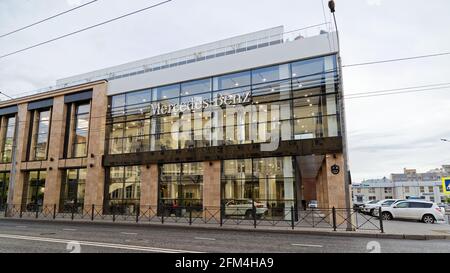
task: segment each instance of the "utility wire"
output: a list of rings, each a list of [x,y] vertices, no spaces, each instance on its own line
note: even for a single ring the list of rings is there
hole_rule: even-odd
[[[373,91],[368,92],[352,93],[346,95],[347,97],[354,96],[364,95],[368,94],[381,93],[395,91],[399,91],[411,89],[425,88],[430,87],[440,87],[448,85],[450,85],[450,82],[446,83],[432,84],[425,85],[415,86],[399,88],[392,89],[388,89]]]
[[[344,99],[348,100],[349,99],[354,99],[363,98],[374,97],[391,95],[404,94],[409,93],[413,93],[429,91],[440,90],[449,89],[450,87],[450,86],[446,86],[446,87],[424,88],[425,89],[410,90],[400,91],[388,93],[372,94],[356,96],[351,97],[345,96],[344,95]]]
[[[0,56],[0,59],[19,53],[25,51],[29,50],[36,47],[56,41],[85,31],[104,25],[135,14],[154,8],[163,5],[172,1],[174,0],[166,0],[145,8],[140,9],[123,15],[118,17],[113,18],[108,20],[88,27],[69,33],[49,40],[30,46],[16,51],[5,54]]]
[[[78,6],[77,6],[73,8],[54,15],[36,22],[17,29],[4,34],[0,35],[0,38],[2,38],[13,34],[18,32],[29,28],[37,25],[55,18],[73,11],[79,9],[83,7],[94,3],[98,1],[99,0],[94,0]]]
[[[358,63],[350,64],[341,66],[345,68],[348,67],[352,67],[361,66],[378,64],[385,63],[403,61],[417,59],[427,58],[440,56],[449,55],[450,55],[450,52],[444,52],[440,53],[424,55],[409,57],[393,59],[384,60],[368,62]]]

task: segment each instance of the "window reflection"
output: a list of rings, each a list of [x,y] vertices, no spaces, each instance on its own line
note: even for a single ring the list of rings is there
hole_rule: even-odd
[[[36,111],[34,112],[33,133],[31,148],[31,160],[47,160],[48,141],[50,124],[50,114],[51,114],[50,110],[42,110],[40,111]]]
[[[251,84],[251,75],[250,71],[246,71],[244,72],[236,73],[213,78],[214,84],[214,89],[215,91],[224,89],[228,89],[242,87],[247,86]]]
[[[86,103],[82,104],[76,105],[75,116],[74,118],[75,122],[73,129],[73,134],[72,132],[73,139],[72,146],[73,144],[72,153],[72,157],[85,157],[87,154],[88,136],[89,132],[90,110],[90,103]]]
[[[3,146],[1,152],[1,156],[0,158],[3,163],[7,163],[11,162],[13,149],[13,145],[15,133],[16,122],[16,118],[17,117],[13,116],[12,117],[8,117],[4,118],[5,124],[1,124],[1,126],[5,128],[3,128],[4,132],[4,136],[1,136],[3,140]]]
[[[183,213],[182,208],[189,207],[196,211],[202,211],[203,187],[203,162],[196,162],[194,163],[168,164],[161,165],[160,174],[160,194],[159,198],[160,202],[160,206],[163,210],[163,213],[169,214],[173,214],[173,213],[181,215]]]
[[[32,171],[27,173],[27,178],[25,187],[24,194],[25,195],[23,199],[25,204],[25,209],[29,211],[43,210],[43,205],[45,190],[45,184],[47,175],[46,171]]]
[[[108,123],[109,141],[109,153],[114,154],[177,149],[187,149],[210,146],[268,142],[272,133],[280,135],[282,140],[326,137],[339,135],[337,99],[338,82],[334,55],[278,65],[160,87],[132,93],[128,96],[118,95],[113,97],[111,104],[118,107],[111,109]],[[238,105],[246,96],[247,100],[241,105],[250,107],[244,115],[223,112],[211,111],[208,105],[228,98],[228,102],[236,99]],[[159,113],[154,109],[175,109],[182,102],[183,110],[171,114]],[[152,101],[144,106],[129,104],[147,101],[149,94],[152,94]],[[200,105],[199,109],[188,109],[185,105]],[[234,108],[219,104],[228,111]],[[278,114],[275,106],[279,106]],[[202,118],[204,122],[196,122]],[[206,102],[204,108],[202,102]]]
[[[61,194],[60,211],[65,212],[77,212],[79,213],[83,211],[84,200],[86,183],[86,176],[87,172],[86,169],[67,169],[64,174],[61,189]]]
[[[4,208],[8,201],[8,191],[9,187],[10,173],[8,172],[1,172],[0,175],[0,208]]]
[[[141,171],[139,166],[128,166],[126,167],[111,167],[109,172],[108,195],[106,199],[107,205],[105,209],[105,213],[134,213],[139,205],[140,195]]]
[[[223,161],[222,189],[222,199],[225,209],[225,217],[231,217],[246,216],[248,209],[253,207],[252,202],[257,206],[261,206],[259,211],[267,217],[275,217],[284,218],[287,216],[286,211],[290,209],[294,204],[295,200],[294,196],[295,188],[295,182],[292,157],[273,157],[271,158],[261,158],[234,160],[227,160]]]

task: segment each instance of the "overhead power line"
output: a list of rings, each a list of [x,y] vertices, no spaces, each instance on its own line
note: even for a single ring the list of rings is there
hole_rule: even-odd
[[[450,89],[450,83],[444,83],[440,84],[434,84],[418,86],[393,89],[373,91],[369,92],[364,92],[347,95],[344,96],[344,99],[352,99],[372,97],[392,95],[411,93],[430,91],[443,90]]]
[[[450,52],[443,52],[441,53],[440,53],[424,55],[409,57],[393,59],[384,60],[367,62],[344,65],[342,67],[346,68],[347,67],[354,67],[359,66],[372,65],[377,64],[394,62],[403,61],[409,60],[426,58],[442,56],[446,55],[450,55]]]
[[[389,92],[394,91],[398,91],[412,89],[423,88],[432,87],[436,87],[450,85],[450,82],[446,83],[444,83],[432,84],[416,86],[406,87],[391,89],[387,89],[375,91],[366,92],[354,93],[347,94],[346,96],[356,96],[368,94],[379,93]]]
[[[131,12],[118,17],[113,18],[108,20],[88,27],[57,37],[28,47],[12,52],[0,56],[0,59],[22,52],[53,42],[73,35],[92,29],[109,23],[113,22],[138,13],[163,5],[173,1],[174,0],[166,0],[150,6]]]
[[[78,6],[77,6],[73,8],[54,15],[36,22],[25,26],[14,30],[4,34],[0,35],[0,38],[2,38],[13,34],[18,32],[29,28],[37,25],[55,18],[68,13],[86,6],[94,3],[98,1],[99,0],[94,0]]]

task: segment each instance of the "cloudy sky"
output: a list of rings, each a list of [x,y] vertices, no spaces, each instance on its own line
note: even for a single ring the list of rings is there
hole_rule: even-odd
[[[148,57],[229,37],[284,24],[286,31],[320,23],[330,19],[328,9],[324,17],[321,0],[175,0],[168,4],[89,31],[0,60],[0,90],[11,95],[53,85],[57,79]],[[404,167],[426,171],[444,164],[450,164],[450,142],[441,142],[440,138],[450,138],[450,88],[434,91],[346,100],[350,156],[350,165],[354,182],[370,178],[382,177],[393,172],[401,172]],[[345,64],[450,51],[450,19],[448,15],[450,0],[336,0],[338,25],[340,30],[342,58]],[[346,94],[405,87],[450,82],[450,56],[425,59],[344,69],[344,86]],[[0,55],[8,53],[150,5],[158,0],[100,0],[93,4],[24,31],[0,39]],[[0,35],[88,1],[84,0],[0,0]]]

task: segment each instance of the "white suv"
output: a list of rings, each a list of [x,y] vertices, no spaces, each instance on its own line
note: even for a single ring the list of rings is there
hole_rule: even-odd
[[[261,217],[266,214],[268,213],[268,209],[266,205],[262,203],[248,199],[244,199],[240,200],[234,200],[230,201],[225,204],[225,215],[228,216],[243,216],[247,219],[248,219],[252,218],[253,212],[253,206],[255,209],[255,213],[257,217]]]
[[[404,201],[396,203],[388,207],[382,207],[381,212],[383,220],[400,219],[404,219],[417,220],[421,221],[425,223],[433,223],[437,221],[444,221],[445,213],[445,209],[441,208],[434,203],[426,201],[415,200],[411,201]]]
[[[379,210],[379,207],[383,206],[389,206],[398,200],[399,199],[384,199],[377,202],[371,203],[366,203],[362,209],[362,212],[370,215],[375,216],[375,211]]]

